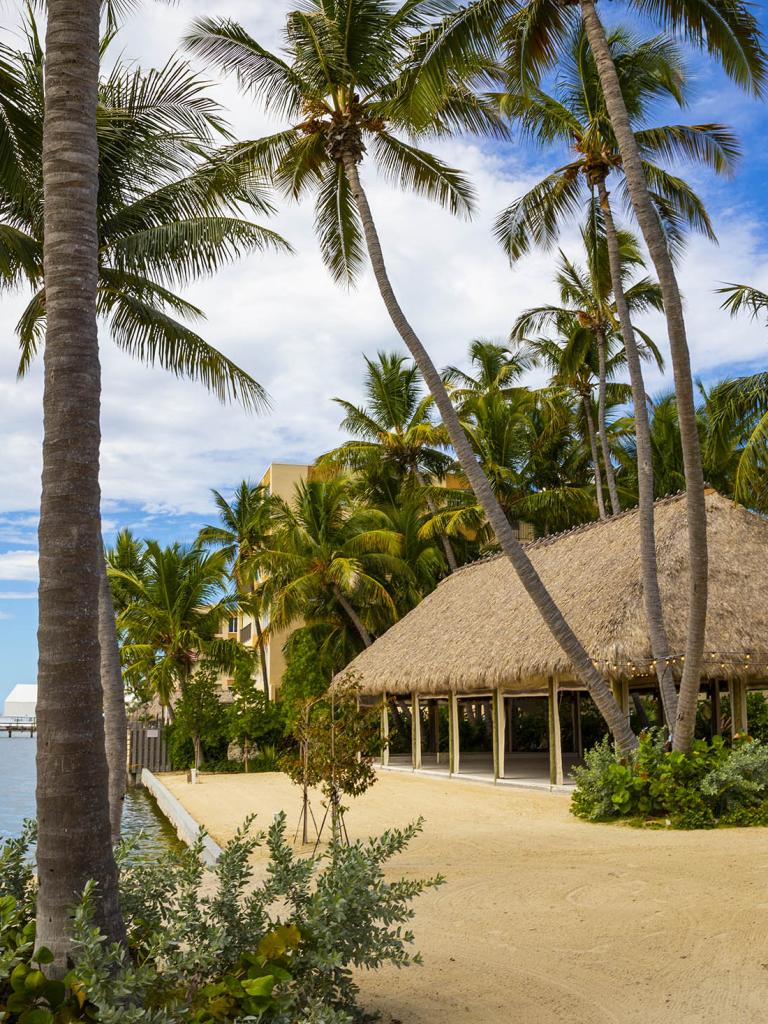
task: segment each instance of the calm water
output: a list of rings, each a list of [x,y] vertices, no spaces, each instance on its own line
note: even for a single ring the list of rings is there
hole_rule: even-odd
[[[24,819],[35,817],[35,765],[36,741],[26,736],[15,735],[12,739],[0,735],[0,839],[17,835]],[[142,832],[140,849],[142,853],[152,854],[165,850],[170,846],[178,846],[179,842],[172,828],[158,810],[151,796],[141,789],[130,789],[127,795],[123,819],[123,830],[125,834]]]

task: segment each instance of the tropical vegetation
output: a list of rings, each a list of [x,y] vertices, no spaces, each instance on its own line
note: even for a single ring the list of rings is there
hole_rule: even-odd
[[[74,1021],[133,1024],[212,1024],[250,1020],[286,1024],[347,1024],[364,1019],[353,970],[391,964],[401,968],[420,961],[408,924],[413,915],[412,900],[443,879],[392,879],[385,871],[392,858],[405,849],[422,828],[420,822],[366,841],[347,844],[332,839],[321,857],[297,857],[288,840],[285,814],[280,814],[265,834],[254,832],[248,819],[220,856],[212,879],[201,863],[202,835],[193,847],[152,859],[132,857],[129,843],[118,848],[120,898],[128,935],[124,946],[112,945],[95,923],[95,886],[87,886],[74,911],[75,953],[63,979],[46,978],[54,955],[35,938],[36,885],[29,855],[34,828],[21,839],[0,844],[0,1014],[7,1024],[70,1024]],[[264,881],[256,882],[251,854],[262,842],[269,850],[269,871]]]
[[[688,81],[676,38],[706,52],[739,87],[761,96],[768,66],[756,14],[742,1],[624,6],[656,22],[663,34],[644,39],[622,26],[606,29],[594,0],[510,3],[505,0],[307,0],[288,13],[281,55],[269,51],[237,21],[206,17],[193,22],[184,44],[195,58],[228,75],[282,125],[268,137],[243,141],[232,137],[202,78],[178,58],[151,72],[117,58],[106,75],[99,68],[128,4],[106,4],[106,35],[93,0],[48,0],[45,45],[28,13],[24,49],[0,49],[0,287],[30,287],[33,295],[18,325],[24,371],[44,341],[44,423],[40,539],[38,870],[38,957],[30,946],[32,909],[22,892],[3,905],[8,995],[30,1022],[85,1014],[83,990],[63,979],[78,936],[93,991],[124,969],[127,990],[146,984],[124,951],[133,948],[131,897],[121,896],[113,844],[118,794],[110,782],[121,683],[113,654],[116,629],[126,683],[138,702],[154,702],[190,742],[198,766],[220,676],[234,677],[241,751],[250,747],[268,710],[264,630],[294,629],[288,655],[315,661],[310,680],[294,681],[296,707],[462,563],[497,548],[507,557],[614,735],[582,775],[583,813],[662,813],[683,824],[733,821],[735,799],[750,821],[764,813],[762,745],[694,744],[707,604],[705,476],[727,493],[765,512],[768,388],[763,372],[696,388],[676,267],[686,230],[715,233],[708,213],[690,185],[670,169],[680,156],[720,173],[730,171],[739,147],[724,125],[657,124],[658,100],[685,101]],[[191,281],[257,249],[288,249],[280,236],[250,219],[272,213],[272,191],[291,200],[313,195],[318,248],[334,281],[354,284],[368,261],[387,313],[406,350],[366,359],[365,403],[340,399],[347,439],[319,462],[291,499],[274,500],[245,480],[232,498],[214,495],[221,521],[205,528],[195,543],[163,545],[122,533],[108,558],[111,593],[105,593],[99,481],[99,318],[119,347],[257,411],[266,401],[258,383],[195,332],[203,313],[181,293]],[[432,144],[453,136],[509,141],[515,133],[569,150],[563,163],[500,215],[495,231],[511,259],[556,240],[565,219],[581,221],[583,254],[560,253],[554,302],[522,315],[506,341],[473,339],[467,366],[438,369],[394,293],[366,186],[370,168],[394,186],[430,198],[455,216],[473,216],[477,199],[468,177],[431,152]],[[640,549],[646,617],[664,706],[665,736],[639,742],[612,692],[539,578],[521,542],[527,530],[544,534],[617,511],[637,498],[641,509]],[[310,946],[300,972],[325,978],[331,988],[292,986],[296,942],[264,933],[264,915],[252,931],[280,955],[232,945],[224,977],[201,965],[200,1022],[264,1010],[312,1016],[319,1001],[355,1013],[346,965],[374,963],[365,946],[344,949],[328,973]],[[673,680],[655,565],[653,497],[677,486],[687,491],[689,623],[679,691]],[[647,399],[640,358],[659,349],[634,320],[648,308],[664,315],[675,393]],[[402,838],[331,857],[376,887],[384,851],[403,845]],[[725,310],[763,316],[768,300],[756,287],[732,283],[723,287]],[[244,613],[255,618],[258,659],[220,632],[221,620]],[[277,825],[272,852],[290,891],[304,893],[312,871],[289,861]],[[640,230],[645,248],[618,221],[616,193]],[[392,921],[404,921],[402,898],[418,890],[394,886]],[[216,911],[231,912],[238,937],[244,922],[222,893]],[[191,867],[176,895],[198,892]],[[388,931],[371,931],[399,963]],[[535,388],[524,379],[530,369],[549,379]],[[73,924],[72,896],[87,893]],[[155,904],[149,922],[168,925]],[[74,800],[88,809],[69,821]]]

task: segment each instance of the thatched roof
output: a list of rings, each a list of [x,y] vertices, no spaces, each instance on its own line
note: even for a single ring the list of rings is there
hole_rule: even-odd
[[[476,692],[499,686],[513,690],[540,687],[550,675],[567,682],[574,679],[573,671],[505,557],[494,556],[467,566],[442,581],[437,589],[348,666],[361,676],[363,693]],[[534,565],[589,654],[606,674],[638,681],[655,677],[642,599],[637,509],[525,545]],[[768,522],[710,489],[706,496],[709,544],[709,607],[704,674],[710,678],[749,677],[753,680],[768,678]],[[660,582],[671,653],[680,656],[685,650],[688,592],[686,505],[684,494],[656,502],[656,532]]]

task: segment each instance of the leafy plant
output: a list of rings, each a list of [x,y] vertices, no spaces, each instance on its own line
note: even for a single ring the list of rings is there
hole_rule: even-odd
[[[360,681],[352,672],[348,672],[332,686],[325,696],[304,702],[303,712],[294,726],[292,733],[299,749],[283,758],[282,767],[292,780],[306,791],[309,787],[320,786],[330,810],[334,837],[339,834],[345,809],[341,802],[342,796],[358,797],[377,781],[371,761],[381,748],[379,713],[377,708],[360,706]]]
[[[710,742],[696,740],[690,754],[666,750],[662,733],[652,730],[642,736],[638,750],[628,757],[621,757],[607,737],[585,755],[585,765],[574,770],[577,786],[572,802],[573,814],[594,821],[622,818],[638,821],[662,817],[675,828],[706,828],[718,825],[738,825],[763,824],[768,821],[768,747],[756,740],[742,740],[731,749],[718,735]]]
[[[401,967],[421,961],[410,949],[414,937],[407,926],[413,914],[412,900],[427,888],[441,884],[442,878],[385,880],[384,867],[420,831],[422,822],[347,846],[334,839],[323,857],[297,858],[286,839],[285,814],[280,814],[265,834],[253,834],[248,819],[219,858],[212,885],[200,860],[202,833],[196,846],[153,859],[135,858],[128,842],[119,852],[121,900],[128,931],[128,948],[109,944],[94,923],[94,885],[87,885],[74,915],[75,965],[63,980],[49,980],[43,972],[52,955],[45,949],[35,949],[34,905],[0,889],[0,1020],[5,1024],[65,1024],[82,1019],[98,1024],[225,1024],[257,1020],[274,1024],[347,1024],[362,1019],[352,970],[392,963]],[[29,853],[30,831],[0,848],[0,863],[14,867],[10,875],[0,876],[1,887],[13,876],[18,880]],[[265,879],[254,886],[252,853],[264,841],[271,856]],[[29,875],[23,877],[22,894],[28,893]]]

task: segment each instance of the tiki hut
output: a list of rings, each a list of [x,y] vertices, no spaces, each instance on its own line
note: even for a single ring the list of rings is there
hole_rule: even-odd
[[[505,777],[514,721],[510,711],[526,697],[547,701],[550,781],[555,784],[562,782],[561,715],[569,710],[569,745],[574,758],[581,756],[581,684],[504,556],[493,556],[464,567],[441,582],[434,592],[349,665],[360,678],[364,698],[380,700],[384,694],[399,719],[406,708],[411,716],[411,767],[421,766],[423,711],[428,706],[437,761],[440,753],[436,706],[447,705],[447,769],[459,772],[460,705],[490,722],[493,761],[486,757],[486,768],[497,778]],[[524,545],[538,573],[593,660],[612,682],[616,695],[628,714],[633,694],[655,689],[655,669],[644,615],[638,539],[638,512],[633,510]],[[746,728],[746,687],[764,688],[768,667],[768,522],[709,488],[706,496],[709,544],[709,607],[702,684],[710,696],[713,728],[719,731],[721,687],[729,689],[732,728]],[[679,673],[685,648],[688,594],[688,563],[685,495],[660,499],[655,506],[659,576],[673,669]],[[382,725],[387,730],[391,715],[386,714]]]

